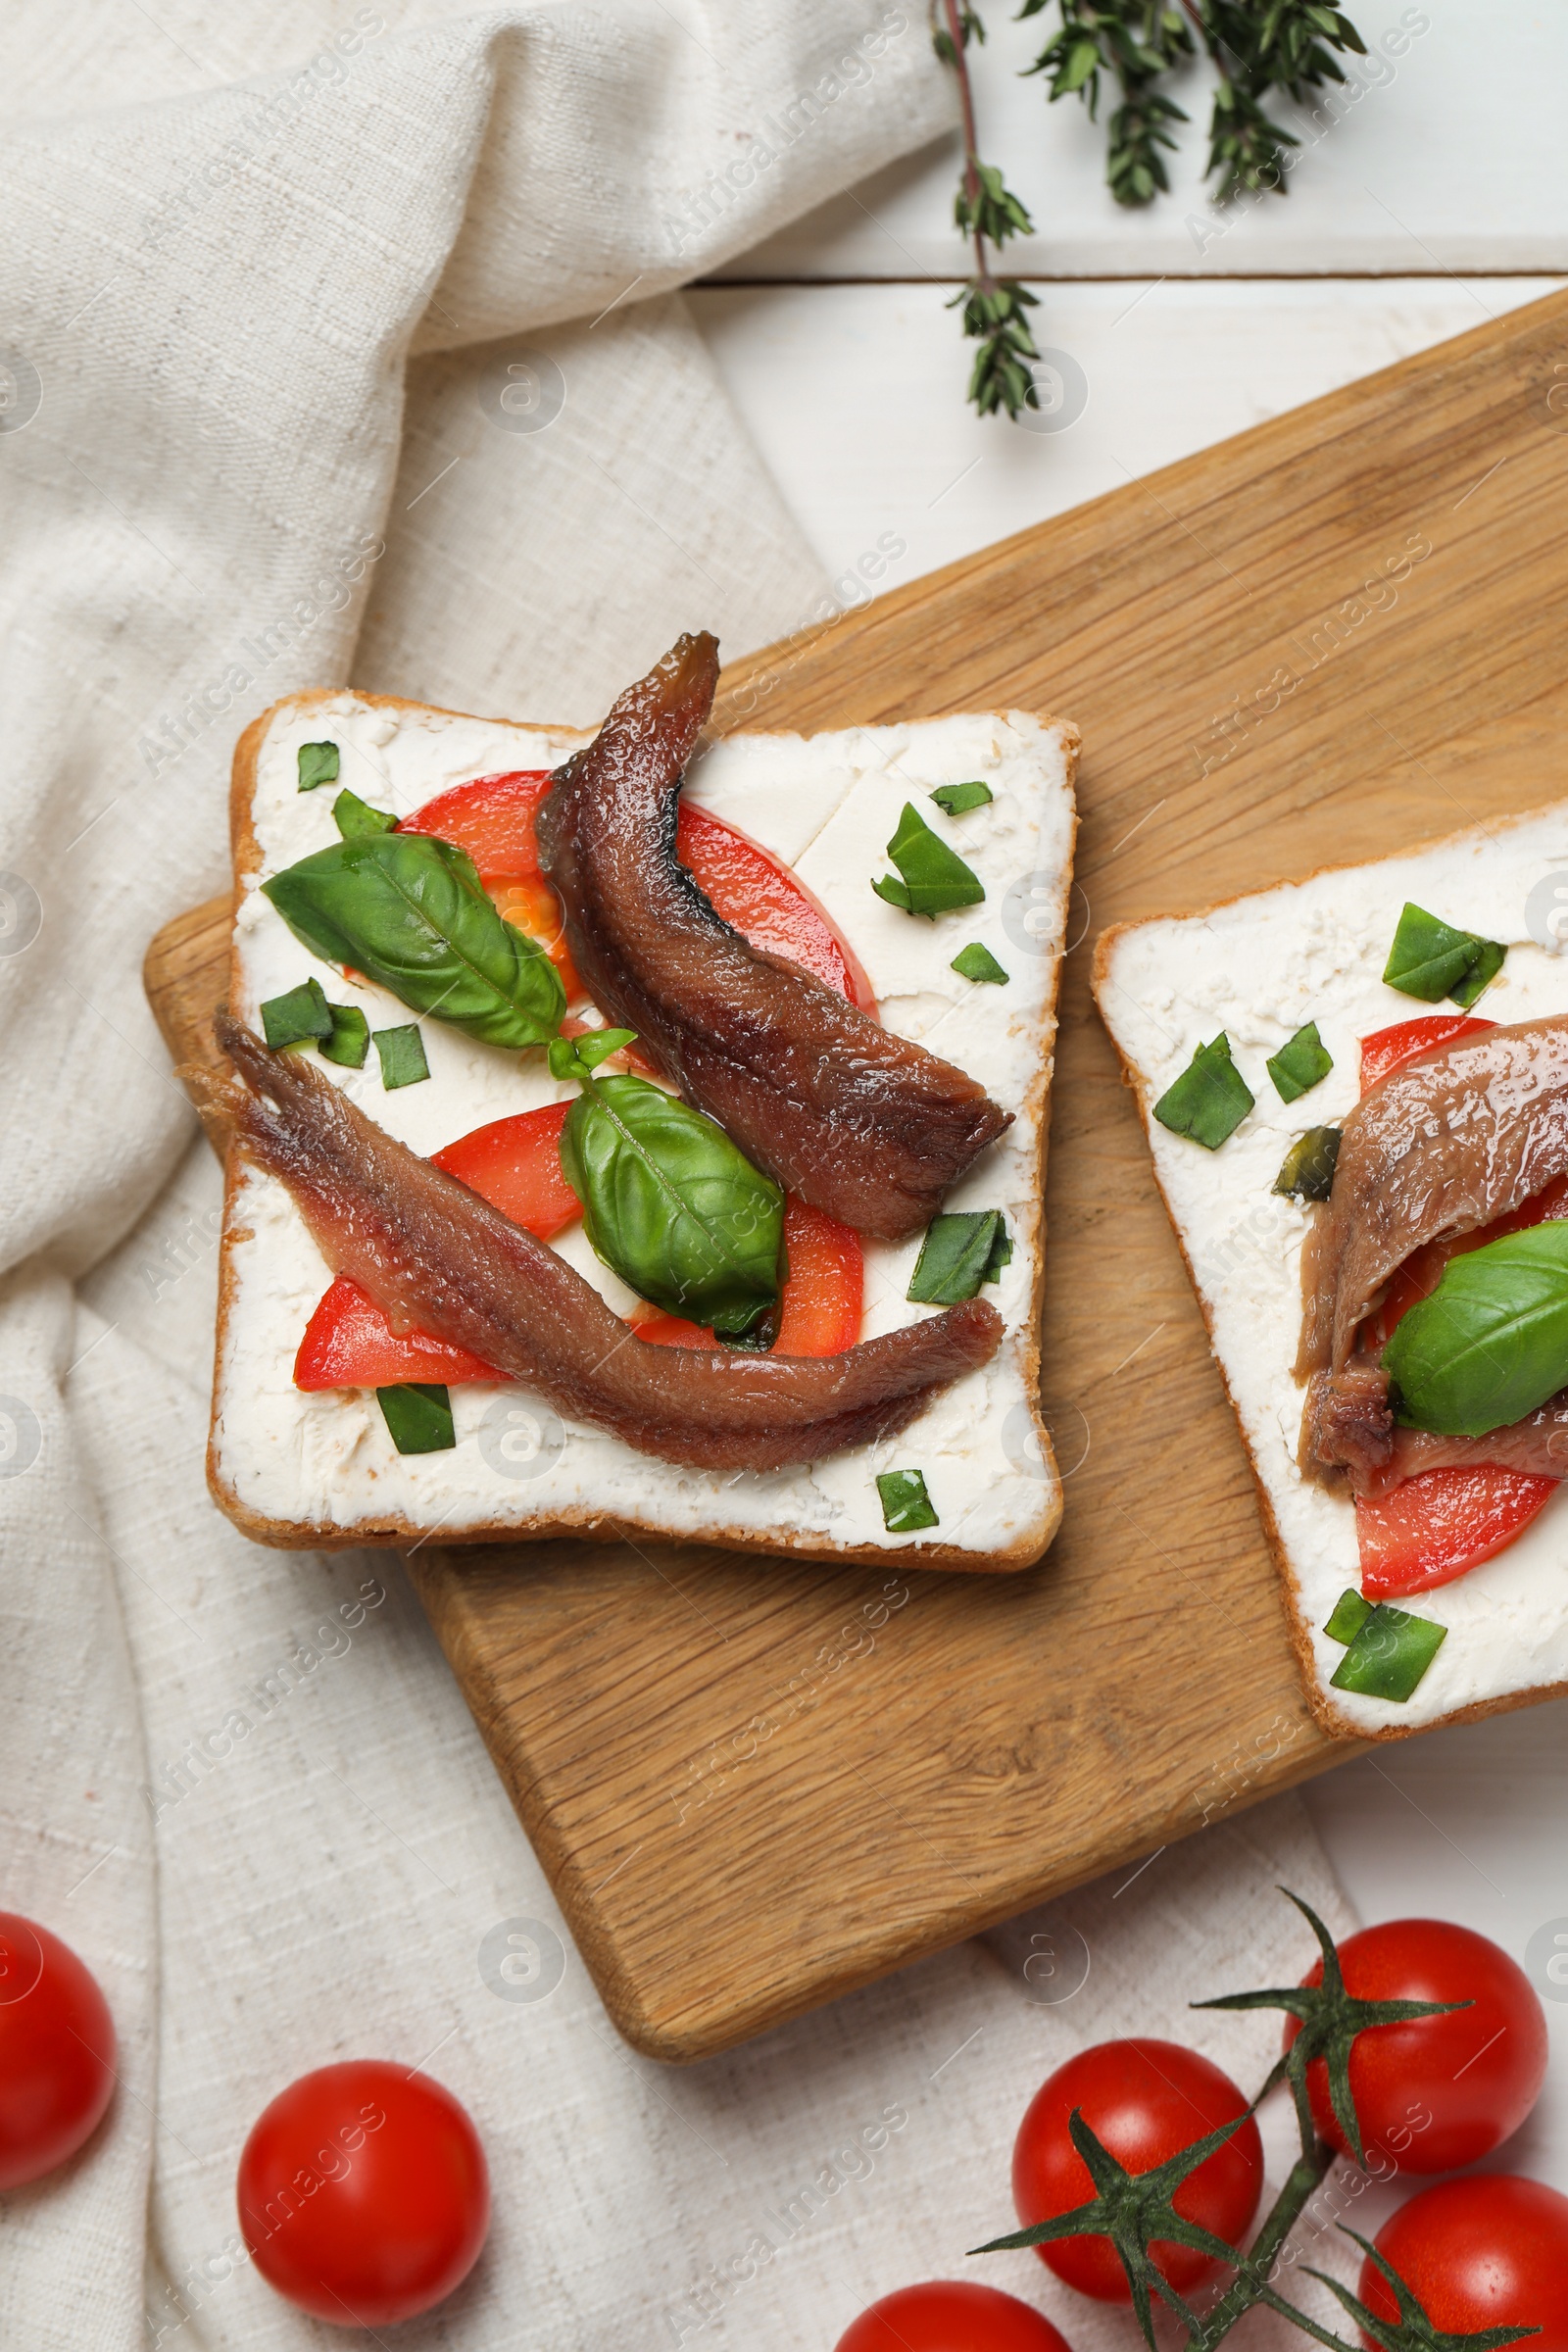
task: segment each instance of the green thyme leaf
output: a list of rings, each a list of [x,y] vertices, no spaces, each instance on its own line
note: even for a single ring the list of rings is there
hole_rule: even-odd
[[[340,769],[339,748],[334,742],[319,742],[300,746],[297,758],[298,791],[305,792],[338,780]]]
[[[331,1036],[320,1042],[318,1050],[322,1056],[336,1063],[353,1068],[363,1067],[367,1059],[370,1033],[366,1013],[359,1006],[328,1004],[332,1019]]]
[[[408,1383],[378,1388],[375,1396],[397,1451],[404,1454],[419,1454],[455,1448],[456,1441],[449,1390],[442,1384]]]
[[[902,887],[890,876],[871,884],[879,896],[914,914],[929,916],[985,901],[985,888],[967,864],[928,825],[911,805],[906,803],[886,852],[902,877]]]
[[[1208,1045],[1199,1045],[1189,1065],[1153,1106],[1153,1116],[1170,1131],[1190,1138],[1208,1150],[1217,1150],[1233,1133],[1253,1106],[1254,1098],[1233,1062],[1227,1034],[1223,1032]]]
[[[260,1010],[266,1044],[274,1051],[308,1041],[329,1040],[333,1026],[332,1015],[319,983],[313,976],[282,996],[262,1003]]]
[[[512,1050],[544,1044],[557,1033],[565,1004],[560,974],[537,944],[502,919],[465,852],[436,838],[402,832],[379,832],[345,839],[295,863],[261,886],[297,937],[322,958],[352,968],[388,989],[415,1012],[431,1015],[485,1043]]]
[[[1310,1201],[1326,1201],[1331,1196],[1342,1132],[1333,1126],[1320,1126],[1307,1130],[1289,1150],[1272,1189],[1275,1195],[1294,1196]]]
[[[980,780],[956,783],[935,788],[929,796],[950,817],[956,817],[974,808],[992,803],[994,797],[990,787]]]
[[[643,1078],[626,1075],[584,1081],[584,1092],[568,1112],[560,1147],[562,1170],[583,1205],[586,1234],[596,1253],[641,1297],[725,1338],[744,1339],[772,1316],[783,1278],[783,1190],[750,1163],[715,1122]]]
[[[976,1297],[982,1284],[995,1282],[1013,1252],[1002,1210],[940,1213],[928,1227],[906,1296],[909,1301],[948,1306]]]
[[[1322,1045],[1316,1022],[1309,1022],[1298,1030],[1277,1054],[1267,1059],[1266,1068],[1282,1100],[1288,1104],[1316,1086],[1330,1073],[1334,1065],[1332,1057]]]
[[[1422,1002],[1436,1003],[1446,996],[1468,1008],[1503,965],[1506,947],[1455,928],[1411,903],[1404,904],[1383,975],[1386,984]]]
[[[1349,1645],[1362,1629],[1373,1610],[1373,1604],[1352,1589],[1346,1589],[1322,1630],[1328,1638],[1346,1646]]]
[[[346,787],[333,802],[332,813],[341,837],[351,838],[395,830],[398,819],[393,815],[373,808]]]
[[[964,947],[952,960],[951,968],[966,979],[978,983],[1005,984],[1010,976],[986,947],[977,941]]]
[[[1406,1703],[1419,1686],[1446,1638],[1448,1629],[1382,1602],[1373,1609],[1347,1648],[1347,1654],[1331,1680],[1333,1688],[1396,1703]]]
[[[912,1469],[877,1475],[876,1483],[882,1506],[885,1528],[890,1532],[912,1532],[940,1524],[939,1515],[930,1501],[922,1470]]]
[[[1450,1435],[1481,1436],[1524,1418],[1568,1385],[1568,1224],[1550,1220],[1450,1258],[1435,1291],[1403,1315],[1380,1358],[1398,1392],[1396,1418],[1404,1425]]]
[[[373,1032],[373,1041],[377,1049],[383,1085],[389,1091],[426,1080],[430,1074],[418,1024],[409,1024]]]

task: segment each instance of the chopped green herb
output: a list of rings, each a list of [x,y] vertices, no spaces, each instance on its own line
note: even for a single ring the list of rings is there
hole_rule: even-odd
[[[376,1396],[395,1448],[405,1455],[451,1449],[457,1445],[448,1387],[440,1384],[408,1383],[377,1388]]]
[[[344,839],[396,830],[398,819],[393,815],[373,808],[346,787],[334,801],[332,813],[340,834]]]
[[[872,883],[873,890],[886,901],[911,913],[932,917],[941,912],[985,901],[985,888],[967,864],[928,826],[911,805],[906,803],[887,853],[903,880],[888,875]]]
[[[414,1023],[372,1032],[379,1058],[383,1085],[390,1091],[427,1079],[430,1074],[418,1025]]]
[[[1341,1130],[1331,1126],[1319,1126],[1306,1131],[1289,1150],[1272,1189],[1275,1195],[1292,1195],[1311,1201],[1323,1201],[1330,1199],[1341,1140]]]
[[[319,983],[313,976],[283,996],[262,1003],[260,1009],[266,1043],[271,1049],[278,1050],[309,1041],[330,1039],[333,1026],[332,1015]]]
[[[1468,1009],[1500,969],[1506,955],[1505,946],[1454,928],[1412,903],[1404,904],[1383,976],[1385,984],[1421,1001],[1435,1003],[1446,996]]]
[[[331,741],[301,745],[298,752],[298,788],[302,793],[338,780],[340,769],[339,747]]]
[[[1267,1059],[1266,1067],[1282,1101],[1289,1103],[1316,1086],[1330,1073],[1334,1065],[1332,1057],[1322,1045],[1316,1022],[1310,1022],[1299,1029],[1277,1054]]]
[[[1450,1000],[1466,1010],[1470,1009],[1501,969],[1508,950],[1501,943],[1482,942],[1481,950],[1462,981],[1449,992]]]
[[[323,1057],[347,1067],[362,1068],[367,1060],[370,1033],[366,1013],[359,1006],[328,1004],[332,1019],[331,1035],[320,1043],[318,1049]]]
[[[1373,1612],[1373,1604],[1352,1589],[1347,1589],[1342,1594],[1323,1630],[1328,1638],[1348,1647],[1360,1632]]]
[[[1332,1688],[1405,1704],[1419,1686],[1445,1639],[1448,1629],[1382,1602],[1372,1609],[1348,1644],[1345,1658],[1331,1680]]]
[[[927,1230],[906,1297],[910,1301],[948,1306],[976,1297],[982,1284],[995,1282],[1012,1257],[1012,1246],[1002,1211],[939,1213]]]
[[[951,968],[966,979],[978,983],[1005,984],[1010,976],[986,947],[977,941],[966,946],[952,959]]]
[[[1212,1043],[1197,1047],[1190,1064],[1153,1106],[1153,1116],[1170,1131],[1190,1138],[1208,1150],[1217,1150],[1233,1133],[1253,1106],[1254,1098],[1233,1062],[1227,1034],[1222,1031]]]
[[[982,781],[966,781],[935,788],[929,796],[952,818],[977,808],[991,803],[994,797],[990,788]]]
[[[930,1502],[922,1471],[914,1469],[877,1475],[876,1482],[882,1505],[885,1527],[890,1532],[912,1532],[940,1524],[939,1515]]]

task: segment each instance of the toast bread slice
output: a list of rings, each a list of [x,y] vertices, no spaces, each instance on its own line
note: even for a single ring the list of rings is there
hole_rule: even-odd
[[[1454,1580],[1395,1604],[1446,1627],[1446,1640],[1412,1697],[1402,1705],[1334,1690],[1331,1679],[1346,1650],[1322,1630],[1341,1592],[1361,1583],[1352,1500],[1307,1483],[1295,1462],[1304,1387],[1292,1378],[1300,1321],[1300,1253],[1309,1212],[1271,1189],[1290,1145],[1310,1126],[1341,1124],[1359,1097],[1359,1039],[1396,1023],[1459,1007],[1420,1002],[1386,985],[1381,975],[1405,902],[1509,947],[1503,970],[1472,1009],[1474,1017],[1509,1024],[1568,1009],[1568,958],[1559,957],[1541,910],[1568,901],[1568,802],[1448,835],[1399,857],[1318,872],[1182,915],[1112,925],[1097,943],[1092,987],[1146,1129],[1154,1171],[1246,1449],[1308,1701],[1319,1724],[1337,1738],[1385,1740],[1568,1693],[1568,1492],[1559,1493],[1511,1545]],[[1213,1153],[1153,1120],[1153,1105],[1193,1055],[1223,1029],[1255,1102],[1239,1129]],[[1335,1067],[1318,1086],[1287,1105],[1268,1077],[1265,1062],[1304,1022],[1315,1021]]]
[[[399,1456],[368,1390],[303,1394],[292,1387],[293,1350],[330,1275],[283,1187],[228,1153],[208,1481],[220,1508],[254,1540],[292,1548],[477,1542],[641,1533],[774,1554],[983,1571],[1019,1570],[1041,1556],[1060,1522],[1061,1486],[1038,1405],[1038,1329],[1044,1272],[1043,1188],[1055,1004],[1076,820],[1072,788],[1079,738],[1070,724],[1012,712],[815,736],[745,735],[722,739],[695,760],[686,790],[801,872],[867,965],[889,1024],[960,1063],[1017,1115],[1013,1128],[954,1190],[949,1207],[1004,1205],[1015,1255],[992,1297],[1008,1326],[998,1358],[930,1405],[897,1440],[797,1470],[741,1479],[679,1469],[570,1423],[512,1385],[453,1389],[459,1446],[445,1454]],[[329,807],[339,787],[300,794],[294,756],[305,741],[339,742],[342,785],[399,816],[472,776],[554,766],[592,736],[580,730],[483,719],[388,697],[325,691],[291,696],[255,720],[237,744],[229,798],[236,912],[228,1001],[254,1026],[261,1001],[315,973],[332,996],[364,1004],[372,1029],[410,1021],[409,1009],[372,984],[346,981],[296,942],[257,887],[269,873],[337,837]],[[501,1054],[426,1018],[419,1023],[434,1083],[384,1093],[372,1053],[361,1073],[318,1065],[411,1148],[427,1152],[508,1112],[569,1097],[535,1055]],[[912,798],[987,881],[988,904],[930,922],[888,908],[869,889],[905,800]],[[918,1245],[866,1245],[866,1336],[927,1312],[902,1300]],[[941,1523],[925,1535],[894,1535],[882,1526],[875,1472],[923,1466]],[[991,776],[995,805],[950,821],[923,797],[935,783]],[[1010,971],[1006,987],[974,984],[951,973],[953,954],[979,937]],[[592,1257],[578,1225],[554,1244],[624,1312],[632,1297]]]

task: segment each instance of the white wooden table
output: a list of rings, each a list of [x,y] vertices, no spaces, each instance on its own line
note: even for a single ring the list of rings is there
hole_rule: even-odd
[[[1428,8],[1352,0],[1351,14],[1380,59],[1339,122],[1306,136],[1288,199],[1270,199],[1218,232],[1199,181],[1208,102],[1203,74],[1192,75],[1189,125],[1170,195],[1151,213],[1122,213],[1102,186],[1103,138],[1072,104],[1048,109],[1040,81],[1017,78],[1039,48],[1041,19],[1019,25],[992,8],[976,73],[983,149],[1032,210],[1038,233],[1008,249],[1009,273],[1038,280],[1037,342],[1075,358],[1088,380],[1088,405],[1068,429],[1047,433],[975,418],[963,403],[967,357],[946,304],[964,267],[951,221],[956,141],[883,174],[730,267],[725,283],[694,290],[692,308],[759,446],[848,604],[869,593],[855,566],[886,532],[905,544],[884,584],[905,580],[1549,290],[1568,270],[1568,184],[1559,123],[1568,78],[1568,13],[1559,0],[1432,0]],[[1426,1913],[1461,1920],[1493,1936],[1523,1962],[1538,1932],[1568,1920],[1568,1705],[1558,1703],[1412,1742],[1344,1767],[1313,1786],[1307,1800],[1349,1892],[1366,1920]],[[1501,2164],[1568,2183],[1568,1984],[1548,2003],[1554,2068],[1544,2098]],[[1406,39],[1396,58],[1381,47],[1386,31]]]

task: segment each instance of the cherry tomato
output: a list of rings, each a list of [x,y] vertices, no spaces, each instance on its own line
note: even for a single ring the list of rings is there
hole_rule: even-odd
[[[466,2111],[453,2095],[427,2076],[379,2060],[330,2065],[298,2079],[264,2110],[246,2141],[238,2172],[237,2202],[244,2238],[261,2274],[285,2298],[317,2318],[368,2328],[390,2325],[426,2311],[449,2295],[469,2272],[485,2241],[491,2206],[483,2147]]]
[[[772,1352],[781,1356],[819,1357],[845,1351],[858,1341],[863,1308],[863,1257],[858,1238],[853,1230],[791,1196],[786,1202],[785,1233],[788,1273],[780,1298],[779,1331]],[[632,1321],[640,1339],[655,1344],[712,1348],[712,1332],[676,1316],[662,1314]]]
[[[1443,1013],[1419,1017],[1386,1027],[1361,1039],[1360,1090],[1362,1094],[1406,1062],[1437,1048],[1488,1030],[1497,1025],[1487,1019],[1459,1014]]]
[[[1241,2090],[1217,2068],[1198,2053],[1164,2040],[1138,2038],[1105,2042],[1082,2052],[1049,2078],[1027,2109],[1014,2147],[1012,2180],[1015,2209],[1025,2227],[1071,2210],[1094,2196],[1092,2180],[1068,2133],[1069,2117],[1076,2108],[1102,2142],[1134,2175],[1149,2171],[1234,2117],[1239,2129],[1184,2183],[1173,2200],[1179,2213],[1234,2245],[1241,2241],[1256,2210],[1263,2181],[1262,2144]],[[1037,2247],[1041,2259],[1066,2283],[1100,2300],[1126,2304],[1132,2300],[1125,2273],[1108,2237],[1083,2234]],[[1152,2259],[1168,2283],[1184,2292],[1218,2272],[1217,2260],[1170,2242],[1155,2240]]]
[[[1463,2334],[1497,2327],[1540,2327],[1544,2332],[1529,2339],[1530,2352],[1568,2352],[1568,2197],[1542,2183],[1516,2176],[1491,2175],[1447,2181],[1424,2191],[1401,2208],[1377,2235],[1376,2245],[1415,2294],[1439,2331]],[[1396,2319],[1394,2291],[1369,2260],[1363,2266],[1358,2292],[1363,2303],[1378,2319]]]
[[[111,2014],[95,1979],[74,1952],[44,1926],[9,1912],[0,1912],[0,2191],[10,2190],[56,2170],[80,2148],[100,2123],[114,2089],[117,2041]]]
[[[879,2299],[857,2318],[839,2341],[835,2352],[1070,2352],[1063,2336],[1045,2317],[1015,2297],[979,2282],[933,2281],[901,2288]]]
[[[502,1213],[546,1241],[581,1215],[581,1206],[562,1169],[559,1146],[571,1103],[561,1102],[486,1124],[431,1155],[433,1164],[462,1181]]]
[[[467,1350],[418,1329],[396,1335],[380,1305],[346,1276],[334,1280],[312,1314],[296,1355],[293,1378],[297,1388],[306,1393],[351,1387],[382,1387],[410,1382],[450,1384],[498,1381],[507,1378]]]
[[[1363,1930],[1336,1946],[1347,1987],[1356,1997],[1474,2003],[1447,2014],[1371,2029],[1357,2038],[1349,2058],[1349,2082],[1367,2154],[1378,2148],[1405,2173],[1431,2175],[1472,2164],[1507,2138],[1527,2117],[1541,2090],[1547,2059],[1546,2024],[1538,1995],[1514,1961],[1489,1938],[1454,1923],[1408,1919]],[[1308,2087],[1317,2130],[1332,2146],[1349,2152],[1329,2102],[1325,2068],[1320,2060],[1308,2070]],[[1283,2035],[1287,2048],[1300,2029],[1289,2018]],[[1321,1983],[1321,1962],[1302,1983]]]

